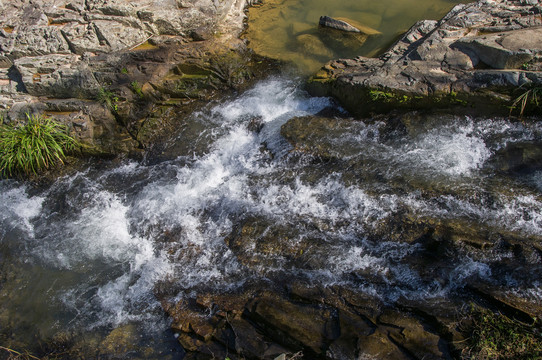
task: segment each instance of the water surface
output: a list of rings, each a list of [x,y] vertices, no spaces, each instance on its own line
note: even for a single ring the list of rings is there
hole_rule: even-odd
[[[259,5],[249,8],[248,15],[248,26],[245,36],[249,41],[249,46],[259,54],[272,58],[292,62],[299,70],[306,74],[313,73],[327,61],[339,58],[351,58],[359,55],[366,56],[374,56],[386,50],[399,36],[405,32],[417,21],[424,19],[440,20],[454,5],[468,1],[446,0],[343,0],[339,1],[317,0],[265,0]],[[351,19],[360,24],[380,32],[380,35],[358,38],[318,28],[319,17],[325,16]]]

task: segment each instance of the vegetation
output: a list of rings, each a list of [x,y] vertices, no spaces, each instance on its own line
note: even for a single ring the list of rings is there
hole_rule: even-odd
[[[515,99],[511,107],[510,114],[515,109],[519,108],[519,116],[523,116],[525,110],[528,105],[531,104],[537,107],[541,105],[540,99],[542,96],[542,86],[533,87],[525,91],[519,96]]]
[[[68,130],[66,126],[50,118],[43,115],[31,115],[27,114],[27,120],[25,124],[10,125],[1,123],[0,128],[0,174],[4,176],[36,174],[42,170],[50,168],[58,163],[62,163],[65,156],[65,151],[70,151],[75,149],[79,145],[76,141],[68,135]]]
[[[116,112],[118,111],[118,107],[117,102],[118,104],[119,99],[113,92],[102,87],[100,87],[96,95],[96,100],[101,103],[106,105],[110,110]]]
[[[20,352],[6,347],[0,346],[0,350],[6,354],[7,356],[6,360],[40,360],[39,358],[32,355],[28,352]]]
[[[542,330],[536,319],[533,320],[533,324],[526,324],[516,320],[511,319],[504,315],[499,313],[494,313],[486,309],[482,309],[472,306],[470,313],[467,317],[469,325],[462,329],[469,334],[468,345],[463,354],[463,359],[523,359],[528,360],[542,359]]]
[[[142,91],[142,87],[139,83],[138,81],[134,81],[130,83],[133,91],[141,98],[145,97]]]
[[[405,104],[411,101],[413,99],[407,95],[403,94],[403,95],[392,92],[384,91],[373,89],[369,90],[369,95],[372,101],[378,101],[386,103],[391,103],[393,102],[401,104]]]

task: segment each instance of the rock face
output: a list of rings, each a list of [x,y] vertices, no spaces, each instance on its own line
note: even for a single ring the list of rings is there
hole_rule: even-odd
[[[185,98],[182,87],[199,87],[197,97],[208,96],[210,88],[218,89],[217,80],[225,88],[234,84],[227,77],[237,70],[228,52],[230,48],[241,49],[243,44],[236,39],[243,26],[244,8],[251,1],[239,0],[216,1],[204,0],[151,0],[77,0],[31,1],[16,0],[0,2],[0,105],[7,121],[15,121],[27,112],[44,112],[67,122],[79,138],[100,153],[112,154],[148,146],[149,124],[156,122],[146,120],[148,113],[156,110],[156,102],[168,102],[172,97]],[[200,69],[207,68],[202,78],[207,77],[207,92],[199,91],[204,85],[185,84],[182,76],[191,73],[179,71],[180,63],[196,64]],[[171,77],[177,77],[173,85],[179,89],[176,94],[160,93],[164,81],[171,83]],[[222,66],[217,60],[221,56],[227,58]],[[109,97],[98,99],[100,90]],[[106,111],[95,111],[102,107]]]
[[[512,98],[518,95],[515,91],[519,86],[542,85],[541,58],[542,5],[538,2],[488,0],[466,5],[458,5],[440,21],[422,21],[417,23],[386,52],[378,58],[358,57],[354,59],[332,61],[323,67],[311,80],[308,87],[313,94],[336,96],[348,110],[358,114],[368,114],[374,112],[386,112],[393,108],[419,109],[424,108],[452,108],[459,112],[480,112],[503,114],[508,113]]]

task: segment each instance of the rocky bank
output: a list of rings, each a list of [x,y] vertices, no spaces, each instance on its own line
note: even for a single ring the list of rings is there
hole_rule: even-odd
[[[191,106],[209,100],[221,89],[239,88],[258,70],[253,61],[244,57],[247,48],[238,39],[247,0],[128,1],[118,0],[40,1],[0,1],[0,102],[7,121],[15,121],[28,112],[42,112],[67,122],[79,139],[87,143],[96,154],[113,154],[147,148]],[[248,270],[265,275],[265,279],[230,292],[216,293],[204,288],[179,301],[175,278],[156,285],[153,291],[172,320],[172,326],[189,359],[283,359],[288,358],[353,359],[444,359],[460,357],[465,343],[458,319],[466,303],[473,302],[528,322],[542,315],[542,307],[534,300],[514,299],[505,286],[491,286],[477,279],[469,280],[453,296],[416,301],[402,297],[390,302],[343,285],[313,286],[285,272],[271,276],[264,273],[266,259],[281,257],[288,266],[318,269],[330,265],[316,262],[310,252],[326,251],[325,224],[311,219],[284,225],[257,216],[240,220],[224,240],[229,249]],[[380,58],[359,58],[331,61],[309,81],[308,87],[314,94],[334,96],[355,115],[396,109],[445,108],[454,112],[506,113],[517,87],[542,84],[542,6],[539,0],[488,1],[456,6],[443,20],[418,22]],[[464,257],[484,258],[493,253],[490,265],[495,272],[509,275],[520,263],[529,280],[540,278],[542,252],[539,236],[525,236],[485,227],[468,219],[445,219],[417,217],[400,208],[395,215],[374,226],[366,241],[415,244],[416,252],[403,254],[399,260],[417,270],[425,278],[447,284],[447,272]],[[335,142],[326,135],[346,136],[351,119],[313,117],[292,119],[282,127],[282,133],[297,152],[314,156],[314,162],[345,171],[345,181],[365,181],[364,158],[358,154],[337,154]],[[390,132],[416,132],[416,125],[431,121],[411,112],[389,122]],[[420,188],[429,197],[449,189],[432,189],[400,179],[393,186],[406,193]],[[349,275],[355,280],[385,283],[366,267]],[[540,158],[540,143],[513,151],[520,158]],[[313,231],[315,237],[302,237],[293,246],[290,240],[303,225]],[[512,161],[494,166],[505,173],[515,166]]]
[[[188,109],[187,105],[199,99],[209,100],[217,90],[238,86],[251,77],[250,58],[238,36],[243,27],[244,9],[252,1],[240,0],[215,1],[207,0],[186,0],[134,1],[114,0],[36,1],[0,1],[0,105],[6,122],[24,118],[25,113],[44,113],[67,123],[78,139],[85,143],[89,152],[103,155],[129,152],[148,147],[152,139],[167,128],[168,119]]]
[[[531,87],[542,85],[542,6],[539,0],[520,0],[516,1],[489,0],[463,5],[457,5],[440,21],[425,20],[417,23],[383,54],[378,58],[361,57],[332,61],[325,65],[310,81],[308,88],[314,95],[328,95],[336,97],[347,110],[359,115],[388,112],[392,109],[447,109],[454,112],[470,114],[508,114],[514,98]]]

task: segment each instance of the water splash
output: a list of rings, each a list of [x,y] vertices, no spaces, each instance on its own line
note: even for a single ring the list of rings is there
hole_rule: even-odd
[[[313,115],[334,104],[330,99],[310,97],[298,89],[296,82],[282,79],[270,79],[234,99],[194,114],[197,119],[211,127],[213,135],[206,138],[205,150],[189,159],[177,158],[147,166],[130,162],[115,169],[100,171],[94,169],[62,179],[38,195],[30,195],[25,187],[5,181],[0,183],[0,220],[2,224],[2,238],[15,238],[26,245],[25,260],[58,276],[49,295],[60,299],[71,325],[92,327],[113,326],[136,320],[147,322],[154,318],[160,307],[153,294],[157,284],[167,283],[174,297],[203,289],[221,291],[238,288],[251,281],[281,282],[286,276],[325,286],[341,284],[389,301],[402,297],[413,299],[443,297],[472,281],[492,282],[491,256],[473,259],[458,253],[445,269],[425,269],[411,260],[425,251],[422,244],[392,241],[377,231],[393,227],[406,216],[468,221],[521,234],[542,235],[541,190],[534,191],[501,175],[493,175],[506,186],[485,185],[487,164],[505,144],[537,138],[541,129],[502,120],[455,119],[452,123],[433,124],[417,134],[387,138],[383,135],[384,123],[351,122],[344,135],[331,139],[339,163],[354,164],[366,172],[349,174],[350,170],[314,161],[303,154],[290,155],[291,147],[280,135],[280,127],[294,116]],[[244,250],[228,247],[227,239],[251,220],[262,227]],[[295,256],[258,248],[258,242],[275,229],[277,247],[300,249]],[[434,176],[449,180],[450,187],[432,189]],[[262,124],[261,131],[250,131],[247,125],[257,117]],[[426,189],[412,180],[429,179]],[[536,297],[540,290],[536,284],[530,292]],[[371,181],[356,176],[374,174]],[[431,278],[424,271],[435,270]],[[251,255],[250,262],[241,257]]]

